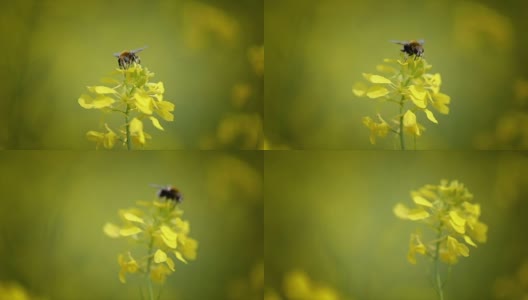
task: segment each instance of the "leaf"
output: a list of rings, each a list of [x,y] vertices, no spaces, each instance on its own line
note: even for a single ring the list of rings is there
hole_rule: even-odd
[[[382,97],[388,94],[390,92],[385,87],[381,86],[373,86],[369,88],[366,93],[367,97],[368,97],[372,99]]]
[[[433,112],[427,109],[424,110],[428,119],[432,122],[438,124],[438,122],[435,117],[433,113],[431,113]]]

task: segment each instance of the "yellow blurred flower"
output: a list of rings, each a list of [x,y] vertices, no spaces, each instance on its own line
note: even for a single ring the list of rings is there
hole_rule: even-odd
[[[130,253],[128,253],[126,258],[125,259],[125,255],[121,254],[118,255],[118,262],[120,266],[119,278],[122,283],[126,283],[126,276],[127,272],[132,274],[137,272],[139,268],[138,264],[137,263],[132,257]]]
[[[376,122],[371,118],[367,116],[363,118],[363,123],[366,127],[370,129],[370,140],[371,144],[375,144],[376,142],[376,137],[385,137],[388,133],[390,129],[390,127],[378,114],[378,117],[380,121]]]
[[[424,223],[437,233],[438,238],[424,244],[421,240],[419,235],[411,234],[411,240],[409,248],[408,259],[410,263],[416,264],[415,254],[417,253],[435,258],[437,249],[441,259],[448,264],[455,264],[460,256],[469,257],[469,249],[466,244],[477,248],[475,241],[482,244],[487,240],[487,226],[479,220],[481,209],[480,205],[476,203],[471,203],[473,196],[462,183],[455,180],[451,181],[443,180],[439,185],[426,185],[416,191],[411,191],[411,197],[415,205],[415,208],[408,208],[403,204],[399,203],[392,209],[397,218]]]
[[[363,117],[363,124],[371,130],[370,141],[374,145],[376,136],[385,137],[390,130],[401,136],[400,141],[404,150],[403,132],[415,137],[421,136],[425,127],[417,121],[417,112],[422,112],[430,122],[437,124],[439,123],[430,107],[442,114],[449,114],[450,96],[440,92],[442,81],[440,73],[427,73],[432,68],[423,57],[406,57],[402,54],[399,60],[389,59],[384,60],[385,64],[381,64],[376,67],[377,70],[390,76],[385,76],[367,73],[363,73],[363,77],[369,83],[357,82],[353,85],[352,92],[359,97],[367,97],[376,101],[396,103],[401,113],[390,122],[383,121],[378,124],[368,117]],[[383,120],[379,114],[378,119]]]
[[[119,278],[121,282],[126,283],[126,273],[136,273],[140,271],[144,274],[150,274],[151,279],[156,282],[163,283],[168,275],[175,271],[175,259],[185,263],[189,260],[195,260],[197,256],[198,241],[188,236],[190,232],[190,222],[180,219],[184,212],[172,201],[155,200],[150,202],[144,201],[137,202],[141,207],[136,207],[118,210],[122,224],[118,225],[109,222],[104,225],[103,232],[108,236],[115,239],[122,238],[129,240],[129,246],[140,245],[146,248],[148,255],[135,259],[131,256],[133,249],[129,249],[125,254],[119,254],[118,261],[120,267]]]

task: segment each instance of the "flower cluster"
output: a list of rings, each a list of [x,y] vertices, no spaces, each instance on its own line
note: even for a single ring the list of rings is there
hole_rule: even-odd
[[[426,185],[418,190],[410,193],[415,204],[415,208],[409,208],[398,202],[393,211],[398,218],[419,222],[425,224],[433,230],[436,234],[435,238],[425,243],[421,233],[411,234],[409,250],[407,258],[410,263],[416,264],[416,254],[426,255],[434,259],[438,259],[450,265],[457,263],[459,256],[469,257],[469,249],[467,245],[478,247],[475,242],[484,243],[487,239],[487,225],[479,221],[481,211],[480,205],[472,202],[473,196],[464,185],[455,180],[450,182],[442,180],[440,185]]]
[[[163,283],[167,276],[175,271],[175,259],[185,263],[189,260],[196,260],[198,242],[188,236],[190,229],[190,222],[182,220],[183,211],[177,207],[173,201],[160,201],[156,200],[151,202],[140,201],[136,204],[142,208],[133,208],[120,210],[119,215],[122,222],[120,226],[110,223],[106,223],[103,229],[105,234],[112,238],[124,238],[135,244],[143,245],[147,255],[134,255],[130,250],[118,255],[118,262],[120,266],[119,278],[122,283],[126,282],[126,273],[140,273],[148,275],[153,282]]]
[[[233,300],[262,300],[263,296],[264,280],[264,263],[261,262],[255,265],[252,269],[249,275],[249,278],[238,279],[232,282],[228,289],[228,299]]]
[[[102,146],[107,149],[112,149],[118,140],[131,149],[131,142],[142,147],[151,136],[143,130],[143,119],[149,119],[153,126],[160,130],[164,130],[158,119],[154,115],[161,117],[164,121],[173,121],[174,117],[171,112],[174,111],[174,104],[163,99],[163,95],[165,91],[163,82],[154,83],[149,81],[155,74],[138,64],[134,64],[126,69],[118,69],[115,71],[125,77],[122,82],[114,79],[106,79],[113,87],[103,86],[88,86],[89,94],[83,94],[78,100],[79,105],[86,109],[98,109],[104,113],[115,112],[122,113],[125,117],[125,123],[117,130],[113,129],[105,123],[105,131],[91,131],[87,132],[87,138],[95,142],[98,147]]]
[[[390,123],[386,121],[378,114],[376,120],[368,116],[363,118],[363,124],[371,131],[370,140],[371,144],[376,144],[376,137],[385,137],[390,131],[402,136],[404,132],[415,137],[421,136],[426,127],[417,121],[416,112],[423,112],[429,121],[436,124],[438,121],[430,108],[432,107],[441,114],[449,114],[450,97],[440,92],[440,88],[442,81],[439,73],[433,74],[427,72],[432,68],[423,58],[414,56],[406,57],[402,55],[399,59],[384,59],[385,64],[377,65],[377,71],[386,74],[385,76],[363,73],[363,77],[371,84],[359,82],[354,85],[353,92],[356,96],[361,97],[365,96],[371,99],[376,99],[386,102],[394,102],[400,106],[400,113]]]
[[[284,297],[281,297],[278,293],[271,289],[266,291],[264,296],[264,300],[310,300],[314,299],[337,300],[344,298],[334,289],[324,284],[317,283],[310,279],[308,275],[303,271],[297,270],[289,272],[285,277],[283,283]]]

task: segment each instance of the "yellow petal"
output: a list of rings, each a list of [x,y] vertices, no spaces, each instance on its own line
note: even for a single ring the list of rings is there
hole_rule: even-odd
[[[385,87],[381,86],[373,86],[369,88],[366,94],[367,96],[368,97],[372,99],[382,97],[388,94],[390,92]]]
[[[161,263],[166,261],[167,259],[167,255],[163,250],[159,249],[155,252],[154,257],[154,262],[157,263]]]
[[[171,271],[175,271],[175,264],[173,260],[169,257],[167,257],[166,261],[167,265]]]
[[[408,218],[409,210],[406,206],[400,203],[398,203],[393,209],[393,213],[399,218],[403,219],[407,219]]]
[[[140,228],[136,226],[131,226],[133,227],[124,228],[120,229],[119,234],[122,236],[129,236],[137,234],[142,232],[143,230]]]
[[[433,113],[431,113],[433,112],[427,109],[424,110],[428,119],[432,122],[438,124],[438,122],[435,117]]]
[[[404,115],[403,123],[405,127],[411,127],[416,126],[416,115],[411,111],[409,110],[408,109]]]
[[[416,196],[413,197],[413,200],[416,204],[428,207],[432,207],[433,206],[431,202],[430,202],[424,198],[416,195]]]
[[[94,86],[92,87],[88,87],[88,91],[89,90],[93,92],[99,94],[115,94],[118,92],[113,89],[109,87],[103,86]]]
[[[162,233],[161,234],[162,239],[167,246],[173,249],[175,249],[177,246],[177,234],[169,227],[165,225],[162,225],[161,228],[160,227]]]
[[[113,238],[117,238],[120,237],[120,229],[118,226],[111,223],[106,223],[104,226],[103,230],[106,235]]]
[[[465,232],[465,227],[466,221],[464,218],[460,217],[456,211],[450,211],[449,213],[450,219],[450,223],[455,231],[461,234],[464,234]]]
[[[413,102],[417,107],[422,108],[426,108],[426,103],[425,98],[427,93],[423,87],[419,87],[414,85],[410,85],[408,89],[410,93],[410,97]]]
[[[144,224],[144,220],[141,218],[131,213],[127,213],[129,212],[125,213],[124,212],[123,217],[127,220],[133,222],[141,223]]]
[[[162,225],[160,228],[162,235],[163,235],[167,238],[171,240],[176,240],[177,238],[177,234],[169,227],[165,225]]]
[[[429,217],[430,215],[428,212],[423,209],[419,208],[418,209],[414,209],[410,211],[408,215],[408,219],[414,221],[425,219]]]
[[[469,236],[465,235],[464,234],[464,238],[465,242],[472,246],[477,247],[477,246]]]
[[[359,97],[360,97],[364,96],[368,88],[366,84],[362,82],[358,82],[353,85],[352,90],[354,94],[355,95]]]
[[[135,104],[139,111],[145,114],[150,115],[153,113],[153,105],[152,103],[153,99],[149,96],[146,94],[137,92],[134,94]]]
[[[115,101],[113,98],[106,96],[102,95],[98,95],[95,99],[91,97],[88,95],[83,94],[78,100],[79,105],[84,108],[87,109],[98,109],[107,107],[111,107],[112,105]]]
[[[161,125],[158,119],[154,117],[153,118],[152,116],[148,118],[152,121],[153,126],[157,128],[158,129],[163,131],[164,129]]]
[[[372,83],[387,84],[393,83],[388,79],[382,76],[376,75],[371,74],[363,73],[363,75],[366,79]]]
[[[182,254],[178,251],[174,251],[174,253],[177,259],[181,261],[186,264],[187,264],[187,262],[184,258]]]

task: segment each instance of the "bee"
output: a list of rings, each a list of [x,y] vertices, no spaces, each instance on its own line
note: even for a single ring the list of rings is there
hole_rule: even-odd
[[[177,203],[181,203],[183,200],[183,196],[181,192],[178,189],[171,186],[150,185],[153,187],[155,187],[159,189],[157,194],[158,198],[163,199],[174,201]]]
[[[146,47],[146,46],[141,48],[133,50],[126,50],[119,53],[114,53],[113,55],[118,58],[118,63],[119,67],[123,69],[127,69],[128,67],[134,63],[140,64],[141,62],[140,57],[136,54],[148,47]]]
[[[415,55],[416,57],[420,57],[423,56],[424,51],[423,44],[426,42],[422,39],[417,41],[416,40],[404,41],[397,41],[393,40],[389,41],[403,46],[403,49],[401,49],[401,52],[403,52],[410,56]]]

